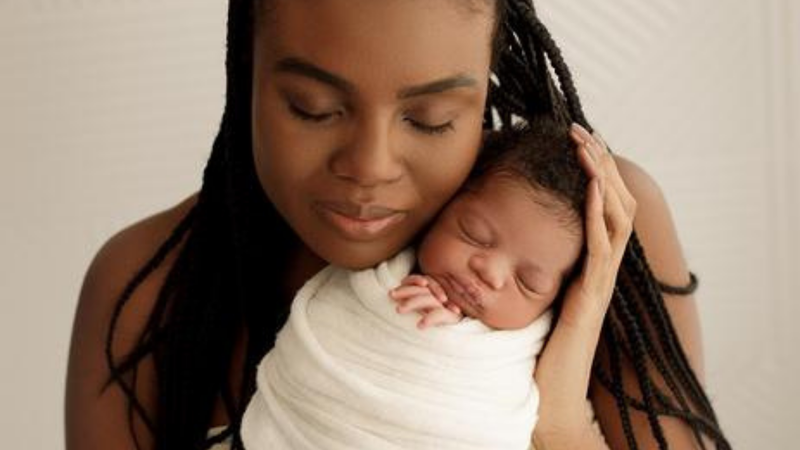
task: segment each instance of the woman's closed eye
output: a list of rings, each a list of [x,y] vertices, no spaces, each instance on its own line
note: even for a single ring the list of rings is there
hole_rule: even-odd
[[[439,135],[444,134],[450,131],[454,130],[453,120],[451,120],[438,124],[433,125],[408,117],[407,116],[404,120],[408,122],[412,127],[421,132],[425,134],[432,135]]]
[[[319,112],[315,111],[311,111],[292,102],[288,102],[288,106],[290,111],[293,115],[301,120],[317,123],[323,123],[341,115],[343,113],[337,110],[331,111],[323,111]]]

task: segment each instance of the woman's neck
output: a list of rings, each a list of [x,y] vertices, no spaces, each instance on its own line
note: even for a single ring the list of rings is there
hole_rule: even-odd
[[[286,281],[283,287],[288,298],[293,299],[298,290],[312,277],[328,264],[328,263],[311,251],[308,247],[301,243],[291,254],[288,266]]]

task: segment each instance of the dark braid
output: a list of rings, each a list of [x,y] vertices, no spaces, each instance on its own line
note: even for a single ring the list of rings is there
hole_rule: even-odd
[[[635,437],[632,432],[631,418],[630,413],[625,403],[625,396],[622,381],[622,376],[620,358],[621,347],[623,343],[619,341],[618,334],[619,334],[618,327],[609,319],[603,329],[605,345],[609,353],[611,370],[611,376],[608,380],[606,386],[612,393],[621,415],[621,421],[623,425],[623,429],[629,448],[638,448]]]
[[[127,285],[116,303],[108,332],[106,354],[111,374],[105,388],[117,384],[128,399],[130,432],[136,416],[153,435],[156,449],[202,449],[231,436],[234,449],[243,449],[239,432],[241,418],[254,387],[256,364],[274,344],[276,334],[287,318],[289,299],[280,291],[288,257],[300,241],[264,195],[257,178],[251,152],[250,113],[253,41],[255,12],[265,0],[229,0],[226,67],[226,107],[207,165],[197,202]],[[719,448],[729,448],[709,402],[687,360],[665,308],[661,293],[685,293],[695,289],[696,279],[686,288],[667,286],[655,280],[634,234],[623,259],[618,284],[603,330],[602,343],[609,353],[610,375],[596,363],[594,376],[614,396],[629,447],[637,448],[631,423],[630,408],[645,412],[661,448],[667,448],[657,416],[679,417],[689,424],[698,437],[701,432],[714,440]],[[508,127],[516,120],[529,121],[536,116],[548,115],[565,122],[575,121],[591,129],[585,117],[569,71],[553,39],[527,0],[497,0],[498,23],[494,42],[493,73],[484,118],[484,127],[494,129]],[[119,319],[137,288],[176,250],[178,256],[167,274],[147,322],[133,349],[123,356],[113,353]],[[139,365],[152,355],[156,373],[157,403],[154,411],[147,412],[135,388]],[[621,363],[625,357],[633,366],[644,397],[638,400],[623,390]],[[239,342],[246,342],[240,391],[234,393],[230,373],[233,352]],[[216,400],[223,403],[231,424],[221,433],[208,439],[207,434]],[[649,360],[668,386],[671,396],[660,391],[646,369]]]
[[[285,320],[287,302],[275,288],[281,285],[285,262],[296,237],[261,192],[252,163],[249,118],[253,9],[253,0],[230,0],[228,14],[227,99],[221,125],[209,159],[196,205],[128,285],[117,303],[109,330],[106,353],[111,375],[108,383],[118,384],[128,398],[132,413],[141,419],[153,435],[157,449],[200,449],[234,434],[234,448],[242,448],[238,432],[239,422],[254,384],[255,364],[273,344],[276,332]],[[112,353],[112,347],[119,317],[134,291],[185,238],[185,242],[161,289],[150,317],[134,349],[123,357]],[[135,377],[139,364],[150,354],[154,356],[158,399],[154,417],[145,410],[135,390]],[[243,330],[247,344],[241,391],[234,394],[229,376],[234,346],[242,337]],[[232,425],[224,432],[208,440],[207,433],[216,399],[222,399]],[[274,233],[267,239],[263,230]]]

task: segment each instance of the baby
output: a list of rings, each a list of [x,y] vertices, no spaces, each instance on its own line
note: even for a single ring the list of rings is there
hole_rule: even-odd
[[[575,267],[583,248],[583,207],[587,180],[579,165],[566,132],[550,121],[542,121],[533,125],[535,132],[517,130],[489,136],[474,174],[460,193],[447,206],[424,237],[417,254],[421,274],[409,275],[390,295],[398,304],[398,313],[420,313],[419,328],[456,323],[464,317],[474,318],[495,329],[517,329],[529,325],[551,306]]]
[[[277,338],[275,345],[258,366],[257,389],[244,415],[241,430],[244,446],[251,450],[281,449],[372,450],[426,449],[430,450],[528,449],[538,413],[538,390],[532,378],[537,356],[545,342],[560,293],[581,257],[583,246],[583,205],[587,183],[566,128],[549,121],[536,121],[529,130],[505,131],[489,135],[470,179],[427,230],[417,250],[407,249],[372,269],[353,271],[330,265],[307,282],[294,298],[289,319]],[[417,328],[437,326],[423,332]]]

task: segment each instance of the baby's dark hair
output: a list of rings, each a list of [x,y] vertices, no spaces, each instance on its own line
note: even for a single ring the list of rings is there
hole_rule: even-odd
[[[576,144],[570,139],[568,126],[554,119],[544,117],[530,122],[526,125],[507,128],[490,132],[485,139],[483,147],[467,184],[472,185],[482,182],[488,176],[497,174],[510,176],[521,181],[530,187],[534,192],[547,194],[546,197],[538,196],[534,200],[551,210],[567,227],[582,230],[585,214],[586,193],[589,180],[579,162],[576,150]]]

